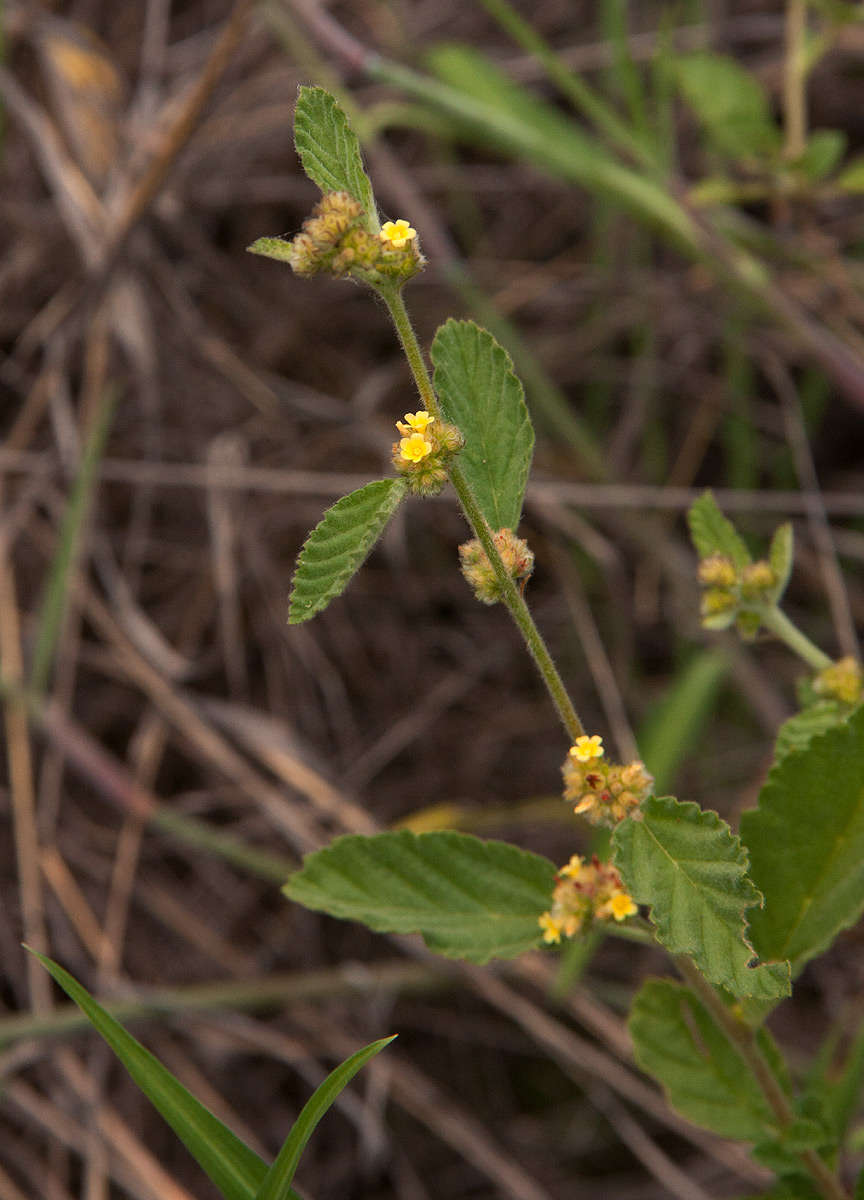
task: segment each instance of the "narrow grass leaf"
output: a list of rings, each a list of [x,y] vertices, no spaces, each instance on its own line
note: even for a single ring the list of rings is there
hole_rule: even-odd
[[[642,986],[633,1003],[628,1023],[637,1064],[660,1082],[671,1106],[690,1121],[721,1136],[755,1142],[764,1137],[771,1124],[771,1111],[749,1068],[693,993],[681,984],[665,980],[649,980]]]
[[[334,1069],[316,1090],[301,1112],[282,1148],[255,1196],[255,1200],[288,1200],[293,1195],[290,1185],[303,1151],[318,1123],[332,1105],[342,1090],[367,1062],[394,1039],[395,1035],[374,1042],[354,1054]]]
[[[751,157],[763,158],[779,150],[782,139],[781,131],[773,119],[769,100],[755,76],[730,58],[707,51],[681,57],[676,64],[676,73],[681,93],[717,149],[732,159]]]
[[[486,840],[450,831],[417,834],[401,831],[370,836],[348,835],[336,839],[328,848],[306,856],[302,869],[291,877],[283,890],[290,899],[333,916],[358,921],[379,932],[421,933],[431,949],[445,956],[483,962],[493,957],[512,957],[539,944],[539,916],[549,908],[555,881],[555,866],[546,859],[503,842]]]
[[[692,540],[701,559],[716,554],[726,555],[739,568],[744,567],[752,561],[749,551],[732,523],[726,519],[717,505],[710,490],[706,490],[691,506],[688,512],[688,522]]]
[[[82,985],[56,963],[35,951],[31,951],[87,1017],[123,1064],[135,1082],[181,1140],[226,1200],[253,1200],[267,1172],[267,1164],[193,1096],[165,1067],[98,1004]]]
[[[766,958],[790,958],[795,971],[828,947],[839,932],[856,922],[864,909],[864,707],[859,708],[843,723],[810,741],[804,750],[788,754],[773,768],[760,794],[758,807],[742,816],[741,835],[749,851],[752,879],[765,898],[765,907],[751,918],[751,936],[758,953]]]
[[[510,357],[489,332],[472,322],[450,319],[438,329],[430,350],[435,369],[434,380],[445,418],[459,427],[465,438],[465,446],[460,455],[459,463],[485,517],[494,531],[505,527],[515,531],[518,525],[533,451],[534,434],[520,382],[514,373]]]
[[[294,117],[295,145],[306,174],[323,192],[346,191],[363,205],[369,229],[376,234],[380,228],[371,182],[364,168],[358,137],[335,98],[323,88],[304,86],[300,90]]]
[[[372,482],[342,498],[326,512],[322,520],[309,535],[298,558],[289,604],[289,624],[298,624],[311,618],[324,609],[336,597],[341,594],[374,546],[405,494],[405,482],[399,478]]]
[[[702,811],[696,804],[679,802],[673,798],[649,798],[640,809],[641,820],[626,820],[619,825],[613,835],[614,860],[635,902],[650,905],[659,940],[671,953],[690,955],[710,982],[725,987],[737,997],[768,999],[789,995],[789,963],[751,964],[755,952],[745,936],[745,910],[760,902],[760,894],[747,876],[747,855],[740,841],[714,811]]]

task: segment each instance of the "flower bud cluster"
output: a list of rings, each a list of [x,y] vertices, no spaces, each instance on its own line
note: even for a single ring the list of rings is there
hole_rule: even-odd
[[[748,619],[760,610],[775,603],[778,584],[778,574],[768,561],[762,560],[737,567],[729,556],[717,553],[700,561],[698,572],[699,581],[704,590],[700,609],[703,627],[715,630],[726,629],[738,618],[743,632],[749,632],[752,622]],[[758,616],[755,624],[758,629]],[[741,617],[745,618],[742,626]]]
[[[562,767],[565,800],[574,804],[574,814],[585,816],[592,825],[613,827],[641,804],[649,795],[654,782],[641,761],[635,760],[627,764],[616,764],[603,760],[602,737],[580,737],[570,751]]]
[[[331,192],[323,195],[298,235],[290,242],[289,262],[296,274],[309,277],[322,272],[338,277],[353,276],[373,285],[389,282],[401,284],[421,270],[425,262],[417,244],[417,233],[406,221],[386,222],[379,234],[372,233],[366,226],[364,210],[360,203],[346,192]]]
[[[638,912],[637,906],[625,889],[619,873],[611,864],[601,862],[595,854],[589,863],[575,854],[558,873],[551,908],[539,918],[544,940],[547,944],[560,943],[562,935],[571,938],[592,922],[597,920],[621,922]]]
[[[819,672],[813,681],[813,689],[818,695],[839,701],[850,706],[858,705],[864,698],[864,670],[861,663],[852,656],[846,656]]]
[[[438,420],[424,410],[414,413],[406,413],[402,421],[396,422],[397,429],[402,436],[392,447],[392,460],[396,469],[405,479],[412,493],[425,496],[439,493],[447,479],[447,463],[464,446],[464,439],[456,426]]]
[[[503,599],[502,587],[484,548],[478,539],[473,539],[459,546],[460,568],[464,577],[472,588],[477,599],[489,606]],[[525,540],[517,537],[511,529],[503,528],[493,534],[493,540],[507,572],[514,581],[528,580],[533,570],[534,555]]]

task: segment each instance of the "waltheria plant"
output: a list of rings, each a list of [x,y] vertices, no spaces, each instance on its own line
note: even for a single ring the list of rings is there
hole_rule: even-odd
[[[791,526],[778,528],[765,559],[756,560],[707,492],[690,512],[706,630],[736,627],[746,640],[762,629],[784,640],[811,668],[800,713],[780,730],[775,762],[755,809],[744,815],[740,837],[714,812],[652,792],[653,780],[640,761],[617,763],[607,754],[602,734],[585,731],[523,596],[535,556],[517,532],[535,438],[520,383],[504,350],[489,333],[470,321],[449,320],[439,328],[430,347],[431,377],[402,297],[403,285],[424,266],[419,234],[405,217],[381,224],[357,139],[335,100],[320,88],[301,88],[295,119],[296,146],[305,170],[324,195],[294,240],[262,238],[250,250],[289,263],[298,274],[346,276],[374,288],[389,311],[417,387],[417,411],[395,414],[394,476],[371,483],[334,504],[308,538],[298,560],[290,601],[290,623],[308,620],[343,592],[406,494],[431,495],[450,482],[473,535],[459,549],[460,568],[481,602],[505,604],[526,642],[564,726],[570,747],[563,761],[563,797],[579,818],[612,829],[609,861],[570,855],[563,868],[508,844],[449,832],[342,837],[308,858],[284,888],[288,898],[379,931],[422,934],[430,949],[477,963],[582,936],[592,928],[665,947],[682,982],[659,978],[645,983],[633,1002],[630,1025],[637,1062],[661,1082],[671,1104],[692,1121],[717,1133],[755,1144],[754,1155],[778,1175],[778,1195],[846,1196],[843,1154],[851,1107],[834,1104],[823,1077],[796,1092],[781,1054],[762,1024],[804,964],[858,918],[864,906],[864,716],[861,665],[850,658],[833,663],[796,628],[779,606],[794,560]]]
[[[301,88],[295,119],[296,146],[305,169],[323,195],[294,239],[261,237],[250,250],[288,264],[300,275],[350,278],[375,290],[389,311],[418,390],[410,412],[394,414],[393,475],[367,484],[330,507],[302,547],[290,595],[289,620],[294,625],[312,618],[343,592],[408,492],[423,498],[451,485],[472,533],[457,552],[462,572],[481,603],[505,605],[530,651],[564,728],[563,797],[578,820],[609,829],[609,859],[562,853],[563,867],[512,845],[450,831],[344,836],[307,858],[283,889],[289,899],[385,933],[420,933],[434,952],[479,963],[602,932],[663,948],[679,977],[645,981],[632,1003],[629,1026],[636,1062],[661,1083],[670,1104],[691,1122],[724,1137],[749,1143],[758,1162],[776,1174],[773,1200],[851,1200],[852,1157],[861,1142],[853,1127],[864,1069],[861,1035],[838,1066],[822,1054],[799,1082],[763,1023],[806,964],[860,917],[864,904],[864,675],[853,657],[832,661],[793,624],[780,606],[793,563],[792,527],[779,527],[763,559],[756,559],[708,492],[689,511],[706,630],[735,629],[748,641],[762,631],[783,641],[809,668],[800,692],[801,711],[780,728],[774,761],[754,809],[743,814],[739,836],[717,813],[669,796],[654,796],[652,778],[641,761],[615,762],[599,732],[585,730],[524,598],[535,557],[518,529],[535,436],[509,356],[488,332],[469,321],[447,320],[430,347],[431,377],[402,297],[404,285],[424,267],[420,234],[405,217],[381,223],[356,136],[334,98],[320,88]],[[270,1167],[203,1107],[60,968],[42,960],[96,1026],[229,1200],[289,1200],[295,1165],[317,1121],[350,1077],[390,1039],[374,1042],[341,1064],[316,1092]],[[864,1171],[853,1195],[864,1197]]]

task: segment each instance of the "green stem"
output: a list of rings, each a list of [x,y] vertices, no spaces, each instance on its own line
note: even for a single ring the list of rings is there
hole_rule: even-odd
[[[758,1043],[753,1029],[734,1014],[689,958],[676,955],[674,964],[690,988],[695,992],[719,1027],[739,1053],[756,1081],[774,1115],[781,1130],[788,1128],[796,1120],[796,1115],[788,1097],[772,1071]],[[849,1194],[821,1157],[814,1150],[804,1150],[799,1155],[802,1164],[808,1172],[825,1200],[849,1200]]]
[[[767,610],[762,616],[762,624],[772,632],[816,671],[821,671],[832,665],[832,660],[800,631],[781,609],[776,606]]]
[[[571,741],[585,734],[584,728],[549,651],[517,586],[505,567],[494,541],[493,532],[485,518],[457,462],[449,467],[449,476],[468,522],[483,548],[493,568],[502,593],[504,603],[520,631],[541,675]],[[440,406],[414,330],[400,292],[396,289],[382,289],[378,290],[387,305],[425,409],[437,419],[441,417]]]
[[[806,38],[807,28],[807,0],[787,0],[785,25],[784,76],[783,86],[785,135],[784,154],[787,159],[795,160],[805,152],[807,133],[806,94],[807,60]]]

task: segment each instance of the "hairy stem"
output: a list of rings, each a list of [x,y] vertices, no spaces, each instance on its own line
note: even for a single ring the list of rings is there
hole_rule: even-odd
[[[815,670],[820,671],[832,666],[832,660],[800,631],[781,609],[775,606],[767,610],[762,616],[762,624],[773,633]]]
[[[759,1086],[780,1128],[785,1129],[797,1118],[790,1101],[767,1062],[757,1041],[754,1030],[733,1013],[688,957],[676,956],[675,963],[679,972],[707,1009],[715,1022],[739,1053]],[[800,1160],[825,1200],[850,1200],[849,1194],[821,1157],[813,1149],[800,1152]]]
[[[483,548],[494,570],[503,595],[503,601],[520,631],[541,675],[571,741],[584,734],[584,728],[549,651],[517,586],[505,567],[494,541],[493,534],[456,460],[449,468],[449,476],[468,522]],[[391,316],[425,409],[440,420],[440,408],[424,358],[400,292],[394,289],[379,289]]]

